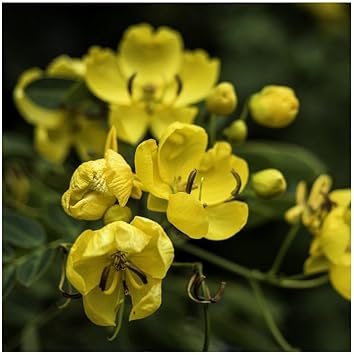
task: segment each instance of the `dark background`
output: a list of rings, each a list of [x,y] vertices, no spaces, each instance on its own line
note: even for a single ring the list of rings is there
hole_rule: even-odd
[[[334,178],[334,188],[342,188],[350,185],[350,4],[341,4],[339,10],[325,15],[317,9],[299,4],[28,4],[3,4],[3,131],[18,131],[31,138],[33,128],[21,118],[13,105],[12,91],[19,75],[25,70],[34,66],[44,68],[55,57],[62,54],[80,58],[92,44],[116,48],[125,29],[132,24],[147,22],[155,26],[165,25],[180,31],[184,39],[185,47],[190,49],[203,48],[211,55],[221,59],[221,80],[228,80],[235,84],[240,104],[250,94],[269,84],[288,85],[294,89],[300,101],[300,113],[294,124],[281,130],[271,130],[249,122],[249,139],[269,139],[299,144],[313,152],[328,166],[328,170]],[[169,299],[153,321],[145,320],[136,325],[130,322],[122,331],[121,340],[111,343],[105,341],[106,330],[91,325],[83,315],[79,303],[72,306],[39,330],[40,350],[54,351],[135,350],[199,350],[202,335],[200,315],[184,297],[173,293],[177,286],[184,287],[185,278],[177,274],[166,283],[165,298]],[[314,290],[294,291],[267,289],[276,315],[289,342],[309,351],[348,351],[350,347],[350,305],[334,292],[329,285]],[[237,279],[234,286],[235,304],[221,303],[212,310],[213,324],[216,336],[212,343],[215,350],[277,350],[274,344],[249,298],[247,286]],[[265,268],[270,264],[281,240],[280,234],[286,230],[286,225],[269,223],[246,239],[247,235],[215,246],[214,251],[249,266]],[[50,298],[36,298],[40,292],[50,294],[49,286],[40,284],[35,292],[20,289],[3,308],[4,349],[21,350],[14,339],[25,323],[50,306]],[[307,251],[305,243],[298,243],[291,250],[284,266],[284,272],[299,272]],[[234,282],[233,276],[220,274],[209,265],[206,270],[218,280],[222,277]],[[274,235],[267,236],[268,231],[274,231]]]

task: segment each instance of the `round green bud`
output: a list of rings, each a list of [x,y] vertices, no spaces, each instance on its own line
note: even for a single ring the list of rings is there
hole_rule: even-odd
[[[232,113],[236,109],[237,103],[237,98],[236,93],[234,87],[231,83],[227,82],[222,82],[212,89],[212,90],[206,99],[207,110],[212,113],[219,115],[228,115]]]
[[[241,144],[242,143],[247,139],[248,132],[248,128],[244,120],[235,120],[231,125],[224,130],[225,135],[230,141]]]
[[[113,222],[118,221],[123,221],[128,223],[131,221],[132,217],[132,212],[130,208],[126,206],[123,207],[118,205],[112,205],[106,212],[104,216],[104,224],[106,225]]]
[[[261,125],[272,128],[282,128],[287,126],[294,121],[299,110],[299,102],[294,92],[291,88],[284,86],[269,85],[265,87],[259,92],[253,95],[252,96],[249,103],[249,109],[254,120]]]
[[[257,196],[267,199],[272,198],[278,196],[286,190],[287,186],[286,180],[283,175],[279,170],[275,169],[266,169],[258,172],[252,175],[251,182],[251,186]]]

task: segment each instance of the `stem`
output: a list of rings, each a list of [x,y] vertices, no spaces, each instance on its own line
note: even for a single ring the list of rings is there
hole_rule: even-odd
[[[209,145],[212,147],[214,145],[216,138],[216,119],[217,119],[216,115],[212,114],[210,114],[209,119]]]
[[[241,112],[240,117],[239,119],[242,120],[246,121],[248,116],[248,110],[249,112],[248,106],[250,98],[247,98],[245,101],[244,105]]]
[[[123,300],[118,311],[117,320],[117,324],[114,332],[111,337],[108,337],[108,340],[111,341],[112,341],[117,337],[122,325],[123,318],[124,312],[124,297]]]
[[[205,352],[207,352],[209,348],[210,340],[210,319],[208,309],[209,304],[205,304],[203,305],[204,323],[204,342],[202,351]]]
[[[294,348],[289,344],[281,333],[274,320],[267,306],[264,295],[260,286],[258,282],[249,278],[249,281],[253,290],[267,325],[274,339],[281,348],[285,351],[299,351],[298,349]]]
[[[283,242],[280,248],[271,268],[268,272],[269,276],[275,276],[277,273],[289,248],[291,245],[300,227],[299,223],[292,225]]]
[[[278,287],[296,289],[304,289],[319,286],[329,281],[327,274],[314,279],[306,280],[294,280],[286,278],[275,277],[271,277],[267,274],[254,269],[250,269],[230,261],[194,245],[187,243],[183,243],[175,246],[184,251],[222,268],[234,274],[236,274],[245,278],[256,280],[268,283]]]

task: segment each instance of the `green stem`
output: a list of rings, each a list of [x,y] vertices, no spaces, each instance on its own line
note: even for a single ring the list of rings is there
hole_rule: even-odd
[[[286,340],[280,331],[275,322],[267,306],[264,295],[260,286],[258,282],[250,278],[249,281],[256,297],[258,303],[262,312],[263,316],[270,331],[278,345],[285,351],[300,351],[292,347]]]
[[[326,275],[314,279],[306,280],[294,280],[287,278],[271,277],[267,274],[254,269],[249,269],[236,263],[232,262],[210,252],[189,243],[185,243],[176,245],[179,249],[224,269],[234,274],[236,274],[245,278],[256,280],[268,283],[278,287],[296,289],[304,289],[319,286],[328,282],[328,276]]]
[[[248,116],[249,108],[248,109],[249,105],[249,102],[250,98],[247,98],[245,101],[244,105],[241,112],[240,117],[239,119],[242,120],[246,121]]]
[[[210,340],[210,319],[208,309],[209,304],[205,304],[203,305],[204,323],[204,337],[203,352],[207,352],[209,348]]]
[[[111,337],[108,337],[109,342],[110,341],[113,341],[118,335],[121,328],[123,322],[124,308],[124,297],[121,305],[118,311],[117,320],[117,324],[114,332]]]
[[[209,119],[209,145],[212,146],[214,145],[216,138],[216,122],[217,118],[216,115],[212,114],[210,114]]]
[[[270,276],[275,276],[277,273],[289,248],[291,245],[300,227],[299,223],[292,225],[283,242],[280,248],[271,268],[268,272]]]

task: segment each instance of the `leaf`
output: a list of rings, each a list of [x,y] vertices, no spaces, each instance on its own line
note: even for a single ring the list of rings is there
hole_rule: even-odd
[[[2,262],[5,263],[6,263],[12,260],[15,254],[13,248],[6,243],[3,243],[2,250]]]
[[[10,265],[6,265],[3,269],[2,276],[2,280],[3,298],[5,298],[10,292],[15,284],[16,278],[16,267],[12,264],[8,264]]]
[[[24,90],[26,95],[36,104],[40,106],[44,107],[48,109],[61,109],[64,101],[69,91],[78,81],[76,80],[60,78],[42,78],[32,82],[26,86]]]
[[[32,147],[33,145],[30,139],[23,135],[17,133],[9,132],[4,132],[2,138],[3,146],[2,144],[3,152],[4,157],[10,156],[33,157],[33,151]]]
[[[47,269],[50,265],[55,255],[55,250],[51,249],[47,249],[43,250],[40,250],[30,256],[23,262],[17,267],[17,280],[24,286],[28,287],[42,276]]]
[[[46,239],[46,235],[45,231],[41,225],[36,221],[27,217],[21,215],[13,211],[8,209],[3,209],[3,240],[13,245],[24,248],[31,248],[39,246],[43,244]]]
[[[34,325],[30,325],[25,327],[21,334],[21,350],[25,352],[36,352],[40,351],[40,339],[38,331],[38,328]]]

